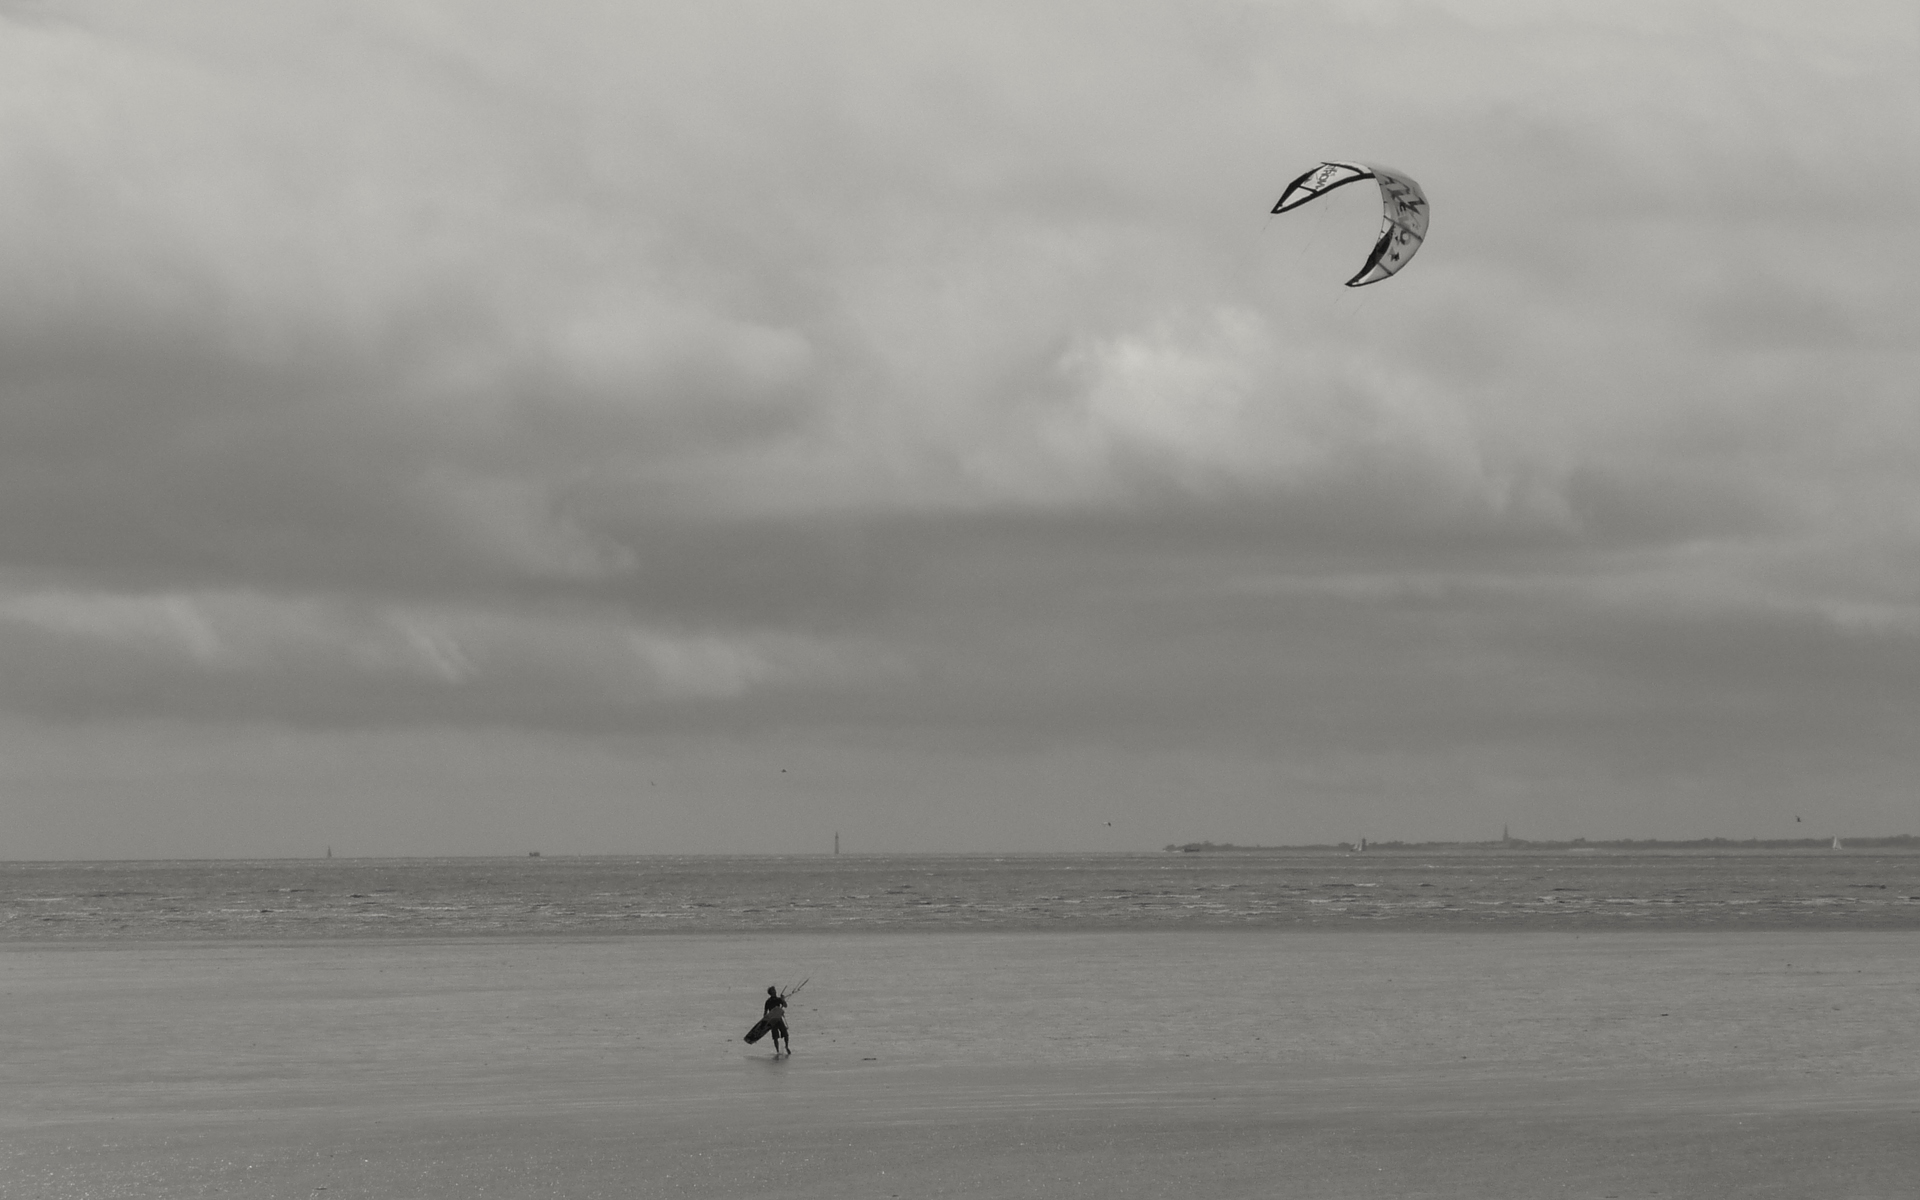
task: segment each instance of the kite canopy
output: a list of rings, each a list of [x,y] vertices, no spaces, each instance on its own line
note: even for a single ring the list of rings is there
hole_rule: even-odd
[[[1429,206],[1419,184],[1409,176],[1390,168],[1368,163],[1328,161],[1292,180],[1272,210],[1274,214],[1290,211],[1344,185],[1368,179],[1376,179],[1382,197],[1382,230],[1365,265],[1345,286],[1358,288],[1393,276],[1410,261],[1424,240],[1429,225]]]

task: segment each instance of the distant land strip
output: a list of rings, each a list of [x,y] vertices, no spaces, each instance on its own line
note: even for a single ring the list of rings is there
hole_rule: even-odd
[[[1508,849],[1537,851],[1572,850],[1699,850],[1894,849],[1920,851],[1920,836],[1905,834],[1876,837],[1804,838],[1792,839],[1748,839],[1708,838],[1685,840],[1634,839],[1608,840],[1533,841],[1514,837],[1482,842],[1412,842],[1367,840],[1326,844],[1263,846],[1204,841],[1166,845],[1167,852],[1207,852],[1405,850],[1427,851]]]

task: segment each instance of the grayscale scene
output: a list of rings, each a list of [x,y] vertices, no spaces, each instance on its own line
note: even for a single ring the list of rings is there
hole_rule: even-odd
[[[1920,13],[1910,0],[275,0],[0,0],[0,1200],[1003,1200],[1914,1200],[1920,1150],[1920,257]]]

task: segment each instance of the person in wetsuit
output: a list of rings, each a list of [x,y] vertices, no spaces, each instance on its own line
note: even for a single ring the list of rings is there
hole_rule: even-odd
[[[791,1054],[790,1034],[784,1019],[787,1004],[775,986],[769,986],[767,1000],[765,1001],[763,1019],[767,1022],[769,1032],[772,1036],[775,1053],[780,1053],[784,1041],[786,1053]]]

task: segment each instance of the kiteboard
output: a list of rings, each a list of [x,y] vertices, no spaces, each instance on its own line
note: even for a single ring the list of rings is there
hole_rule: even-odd
[[[784,1005],[765,1016],[749,1030],[744,1039],[749,1044],[754,1044],[771,1030],[776,1020],[784,1020],[786,1009]]]

